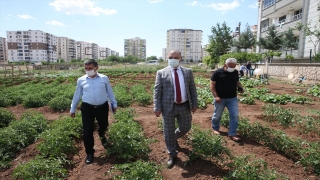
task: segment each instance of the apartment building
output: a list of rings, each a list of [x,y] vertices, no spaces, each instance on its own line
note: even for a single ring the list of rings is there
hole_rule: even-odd
[[[7,62],[7,45],[6,38],[0,37],[0,63]]]
[[[210,55],[206,50],[209,44],[207,44],[203,46],[202,51],[202,58],[206,56],[209,56]]]
[[[72,39],[65,37],[57,37],[57,54],[58,60],[63,59],[64,61],[69,62],[73,59],[76,59],[76,52],[77,48],[76,45],[76,41]]]
[[[99,45],[98,50],[98,59],[100,60],[105,59],[109,57],[111,53],[110,50],[110,48],[104,47],[100,47]]]
[[[319,23],[320,11],[317,10],[319,6],[319,0],[259,0],[259,11],[258,18],[257,35],[257,39],[262,38],[267,36],[267,28],[272,25],[275,25],[278,32],[281,33],[291,28],[295,28],[297,23],[301,23],[305,25],[311,22],[311,27]],[[310,55],[310,50],[311,48],[314,54],[314,48],[313,44],[308,37],[305,37],[305,32],[303,31],[294,30],[293,32],[295,36],[296,41],[298,42],[298,46],[294,49],[292,55],[299,58],[308,58]],[[261,49],[257,47],[255,52],[265,52],[266,50]],[[320,52],[320,48],[318,45],[316,51]],[[285,52],[284,50],[281,56],[284,56]]]
[[[43,61],[50,62],[57,62],[56,36],[55,35],[38,30],[30,30],[26,31],[7,31],[7,37],[8,59],[9,62],[39,62]]]
[[[166,48],[162,48],[162,58],[165,62],[167,59],[167,53],[168,53]]]
[[[146,41],[145,39],[141,39],[138,37],[130,39],[125,39],[124,42],[124,56],[132,55],[138,57],[140,59],[146,59]]]
[[[167,30],[167,42],[166,47],[167,51],[171,50],[176,49],[181,51],[182,59],[188,62],[192,61],[197,62],[201,60],[202,58],[202,38],[203,32],[202,30],[184,29],[171,29]]]

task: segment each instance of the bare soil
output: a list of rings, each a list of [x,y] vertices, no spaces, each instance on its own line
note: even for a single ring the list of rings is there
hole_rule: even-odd
[[[144,130],[145,136],[157,140],[150,145],[151,151],[149,155],[149,160],[163,166],[161,174],[165,179],[188,179],[193,180],[222,179],[229,171],[207,160],[196,160],[192,165],[184,163],[188,160],[188,153],[193,149],[186,143],[187,135],[178,140],[181,147],[176,165],[171,169],[164,168],[168,157],[164,140],[163,133],[158,127],[158,122],[160,119],[153,114],[153,106],[141,107],[137,105],[133,105],[138,115],[135,119],[140,123]],[[256,158],[260,158],[267,162],[269,169],[273,169],[293,180],[299,180],[306,179],[315,180],[320,178],[311,172],[305,171],[303,167],[280,153],[246,138],[242,138],[241,143],[237,143],[230,140],[227,136],[228,129],[221,127],[222,135],[227,142],[227,147],[232,150],[233,155],[255,155]],[[76,145],[79,149],[79,153],[73,157],[74,166],[69,168],[69,173],[68,180],[93,180],[106,179],[106,174],[115,164],[124,163],[112,157],[106,157],[104,154],[105,150],[101,144],[97,134],[95,131],[95,156],[94,163],[87,165],[83,162],[86,156],[84,149],[83,142],[79,141]],[[255,99],[256,105],[248,105],[239,103],[240,116],[247,118],[252,122],[256,121],[266,124],[275,129],[283,130],[288,135],[294,137],[299,137],[306,140],[314,142],[319,142],[320,138],[318,135],[300,133],[297,129],[291,128],[284,128],[276,123],[267,123],[263,120],[262,107],[266,104]],[[12,162],[12,167],[4,171],[0,172],[0,179],[5,180],[9,180],[13,179],[11,176],[14,169],[20,162],[26,162],[34,157],[38,152],[36,148],[38,142],[29,146],[22,151],[17,156]],[[199,110],[193,114],[193,123],[199,125],[204,129],[211,129],[211,118],[213,111],[213,105],[209,104],[207,109]],[[301,115],[313,115],[309,113],[309,109],[320,110],[320,98],[310,97],[313,101],[309,104],[294,104],[280,105],[284,108],[292,108],[300,112]],[[300,89],[296,86],[272,81],[266,87],[270,89],[272,93],[281,94],[289,94],[298,96],[299,94],[295,93],[295,89]],[[69,115],[68,111],[56,113],[52,111],[47,107],[36,108],[49,120],[54,120],[63,115]],[[21,114],[26,110],[20,105],[8,108],[19,118]],[[111,115],[108,122],[112,123],[113,118]],[[304,92],[302,95],[307,96]]]

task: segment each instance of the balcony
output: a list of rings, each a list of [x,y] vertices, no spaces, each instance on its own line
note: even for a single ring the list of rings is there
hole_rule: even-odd
[[[290,4],[293,3],[295,4],[292,6],[297,6],[298,4],[297,0],[273,0],[271,1],[267,4],[263,4],[262,11],[262,17],[266,17],[266,16],[275,12],[281,8],[286,7]],[[297,3],[294,3],[295,2]]]

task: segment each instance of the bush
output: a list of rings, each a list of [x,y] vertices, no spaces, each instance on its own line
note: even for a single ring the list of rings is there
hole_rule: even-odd
[[[52,99],[48,102],[48,106],[52,109],[58,111],[62,111],[66,109],[70,108],[72,100],[65,96],[60,96],[56,97]]]
[[[11,121],[15,120],[15,116],[13,115],[11,111],[1,108],[0,109],[0,128],[7,127]]]

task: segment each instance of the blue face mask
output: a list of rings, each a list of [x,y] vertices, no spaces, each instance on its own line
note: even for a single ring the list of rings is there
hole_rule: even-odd
[[[180,61],[176,59],[168,59],[168,65],[172,67],[173,68],[175,68],[179,66]]]

